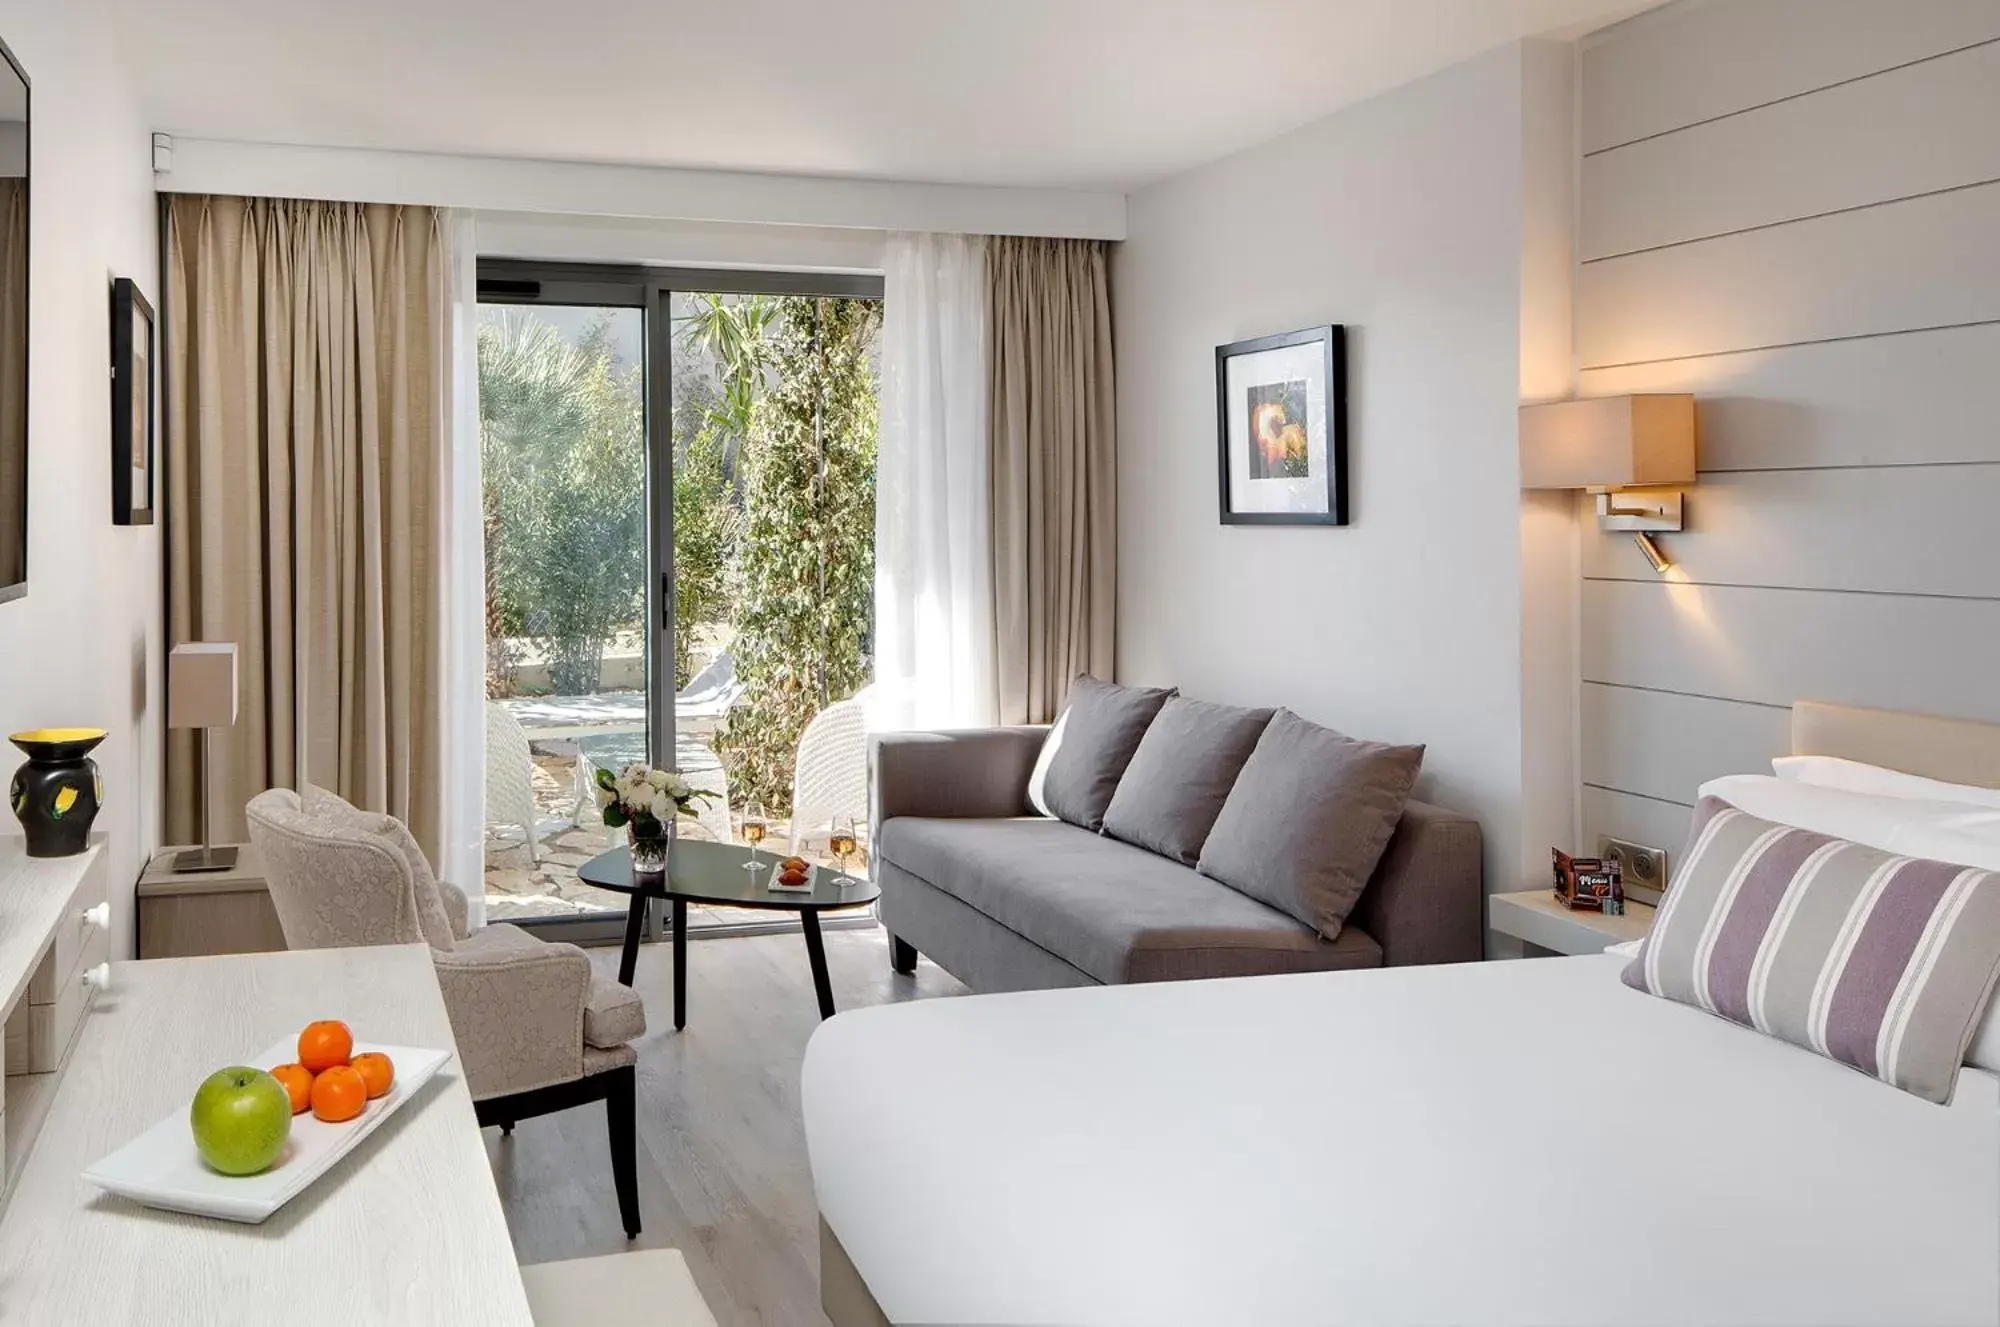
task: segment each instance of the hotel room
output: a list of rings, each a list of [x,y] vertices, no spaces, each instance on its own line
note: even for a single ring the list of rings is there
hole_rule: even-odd
[[[694,3],[478,4],[251,6],[231,0],[0,0],[0,720],[20,754],[0,848],[0,1321],[648,1324],[2000,1324],[2000,0],[1250,0],[1233,6]]]

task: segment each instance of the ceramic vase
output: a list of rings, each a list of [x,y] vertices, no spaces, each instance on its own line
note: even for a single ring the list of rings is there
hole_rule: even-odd
[[[29,857],[62,857],[81,853],[88,844],[89,831],[101,804],[101,779],[96,763],[87,755],[107,736],[103,730],[78,728],[36,730],[14,734],[8,739],[29,757],[12,776],[9,803],[23,828]]]
[[[674,822],[649,821],[644,833],[637,822],[628,822],[627,831],[632,873],[638,874],[663,875],[667,873],[669,858],[674,837]]]

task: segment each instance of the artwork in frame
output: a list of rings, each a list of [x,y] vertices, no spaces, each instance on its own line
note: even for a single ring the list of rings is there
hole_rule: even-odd
[[[1342,325],[1325,325],[1221,346],[1216,349],[1220,516],[1223,524],[1282,524],[1343,525],[1348,524],[1344,331]]]
[[[156,342],[153,309],[130,278],[116,278],[111,297],[112,383],[112,494],[114,523],[122,525],[145,525],[153,522],[156,394]]]

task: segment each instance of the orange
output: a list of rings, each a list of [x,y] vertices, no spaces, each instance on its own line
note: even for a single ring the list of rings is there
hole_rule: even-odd
[[[360,1072],[349,1065],[335,1065],[323,1071],[314,1079],[311,1091],[311,1107],[316,1118],[326,1122],[344,1122],[359,1116],[365,1108],[368,1096],[366,1084]]]
[[[302,1065],[294,1063],[279,1066],[269,1072],[286,1090],[290,1099],[292,1113],[296,1115],[305,1111],[309,1108],[314,1075]]]
[[[379,1052],[364,1052],[353,1057],[350,1066],[360,1074],[364,1082],[368,1099],[372,1100],[381,1097],[389,1091],[394,1081],[394,1070],[392,1061],[386,1054]]]
[[[300,1035],[298,1045],[298,1062],[308,1070],[316,1074],[335,1066],[343,1066],[349,1063],[353,1045],[352,1035],[346,1023],[336,1020],[323,1020],[310,1023]]]

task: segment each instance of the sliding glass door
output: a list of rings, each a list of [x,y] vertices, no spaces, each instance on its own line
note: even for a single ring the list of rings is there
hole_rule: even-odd
[[[595,770],[644,761],[672,765],[715,795],[684,833],[730,841],[747,809],[773,822],[773,842],[792,843],[794,787],[812,784],[798,809],[801,851],[822,857],[825,828],[849,810],[856,738],[832,739],[872,672],[873,502],[879,279],[819,275],[700,272],[481,261],[480,400],[488,594],[486,899],[489,920],[568,923],[573,938],[612,937],[627,899],[580,884],[575,869],[610,844],[590,792]],[[744,927],[771,917],[697,912],[690,926]]]

